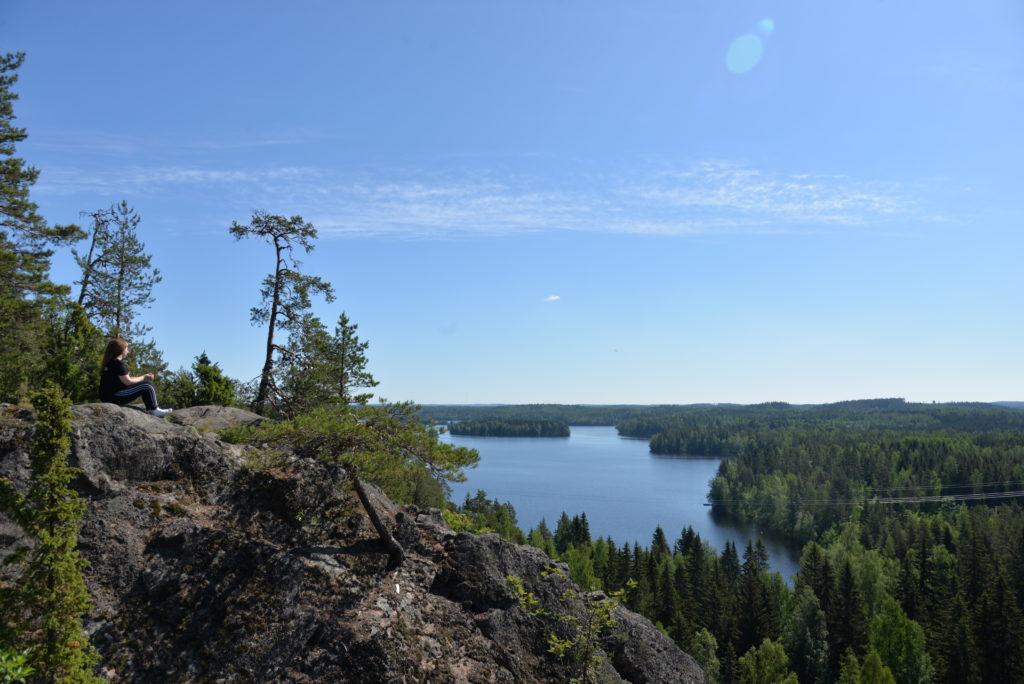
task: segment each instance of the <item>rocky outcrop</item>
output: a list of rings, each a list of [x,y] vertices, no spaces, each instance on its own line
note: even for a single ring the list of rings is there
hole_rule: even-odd
[[[516,546],[493,535],[453,534],[438,511],[397,506],[369,484],[367,493],[406,550],[406,560],[397,570],[387,570],[387,555],[354,496],[345,492],[343,469],[320,461],[287,457],[269,463],[206,432],[110,404],[76,405],[71,462],[83,471],[76,484],[89,505],[80,533],[80,548],[89,562],[86,579],[96,607],[85,623],[102,658],[101,671],[109,680],[139,682],[508,682],[567,681],[579,673],[577,661],[547,653],[548,634],[572,637],[570,616],[587,617],[587,602],[555,562],[533,547]],[[655,682],[706,682],[698,666],[647,620],[620,607],[612,612],[617,625],[600,642],[606,657],[600,672],[606,681]],[[21,409],[0,418],[0,475],[25,488],[33,414]],[[507,580],[515,575],[539,602],[537,611],[524,611]],[[0,520],[0,556],[19,543],[17,528]],[[194,425],[214,415],[191,410],[171,414]],[[216,412],[218,425],[241,424],[248,416]],[[580,598],[565,599],[567,588]]]
[[[262,416],[239,408],[218,406],[195,406],[176,410],[168,416],[168,420],[173,423],[192,426],[201,431],[218,431],[233,427],[244,427],[257,426],[264,421]]]

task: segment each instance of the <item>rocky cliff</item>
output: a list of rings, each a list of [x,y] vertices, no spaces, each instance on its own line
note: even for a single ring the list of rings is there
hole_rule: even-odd
[[[80,531],[80,548],[90,564],[85,577],[96,607],[85,623],[102,658],[100,672],[114,682],[563,682],[579,675],[579,663],[547,653],[549,633],[569,637],[588,614],[586,596],[566,598],[566,589],[578,591],[542,552],[488,535],[453,534],[438,512],[397,506],[371,486],[371,498],[408,553],[398,570],[387,570],[387,555],[354,496],[344,490],[344,470],[323,462],[286,456],[267,459],[221,441],[203,430],[258,420],[253,414],[229,409],[196,408],[172,414],[179,425],[129,408],[93,404],[76,406],[71,461],[82,473],[75,485],[89,506]],[[643,617],[617,607],[611,615],[615,623],[598,644],[606,657],[599,670],[603,681],[657,682],[706,682],[697,664]],[[8,407],[0,423],[0,474],[26,489],[33,413]],[[539,612],[523,610],[505,577],[516,575],[539,602]],[[18,529],[0,518],[0,557],[22,542]]]

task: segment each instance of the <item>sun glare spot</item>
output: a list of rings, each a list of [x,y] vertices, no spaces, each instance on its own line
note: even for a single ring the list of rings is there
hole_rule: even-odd
[[[774,19],[766,18],[758,22],[757,27],[760,32],[766,37],[770,37],[774,33],[775,25]]]
[[[763,53],[763,43],[760,37],[749,34],[745,34],[734,40],[729,47],[726,57],[726,63],[730,71],[739,74],[746,73],[758,65]]]

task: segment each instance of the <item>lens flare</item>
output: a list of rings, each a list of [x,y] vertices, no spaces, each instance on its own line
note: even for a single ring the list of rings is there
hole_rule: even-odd
[[[765,18],[758,22],[757,29],[766,37],[770,37],[774,33],[775,27],[775,21],[769,18]]]
[[[726,57],[726,64],[730,71],[737,74],[746,73],[758,65],[763,53],[763,41],[758,37],[751,34],[745,34],[734,40],[729,47]]]

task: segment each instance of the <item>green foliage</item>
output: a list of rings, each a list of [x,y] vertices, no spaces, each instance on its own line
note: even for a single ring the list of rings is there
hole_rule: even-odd
[[[281,467],[287,463],[287,456],[277,449],[255,448],[248,448],[243,453],[243,465],[251,470],[262,471]]]
[[[463,470],[476,464],[479,458],[477,451],[439,442],[437,429],[422,424],[417,417],[417,407],[409,402],[342,409],[331,407],[320,407],[307,414],[283,421],[266,423],[245,433],[245,440],[251,444],[288,448],[301,456],[324,459],[356,470],[361,477],[379,486],[396,502],[443,507],[448,482],[465,481]]]
[[[859,684],[861,673],[861,667],[858,659],[851,649],[848,649],[843,656],[838,679],[836,684]]]
[[[466,495],[464,503],[452,512],[451,519],[460,527],[455,531],[467,531],[479,534],[489,532],[496,532],[502,537],[517,544],[526,544],[526,538],[522,531],[517,525],[517,520],[514,507],[509,502],[503,503],[487,498],[486,492],[478,490],[474,496]]]
[[[328,376],[333,378],[337,393],[338,401],[343,404],[366,404],[373,395],[369,393],[354,394],[354,389],[375,387],[378,383],[366,369],[367,360],[366,353],[369,343],[360,340],[356,333],[358,326],[350,321],[345,312],[342,312],[335,327],[334,335],[329,341],[326,357],[324,361],[328,371]]]
[[[859,681],[860,684],[896,684],[896,680],[892,672],[883,662],[877,651],[870,649],[860,670]]]
[[[218,405],[223,406],[234,406],[237,382],[224,375],[218,364],[211,362],[205,352],[196,357],[190,371],[182,368],[172,374],[161,389],[162,402],[168,405],[180,407]]]
[[[788,658],[782,645],[766,638],[760,645],[749,650],[738,660],[739,684],[759,684],[771,682],[781,684],[798,684],[797,675],[788,669]]]
[[[717,641],[712,633],[706,628],[701,628],[693,634],[688,648],[690,654],[707,675],[710,682],[714,684],[719,681],[720,663],[716,653],[718,646]]]
[[[276,340],[277,327],[289,331],[301,330],[303,321],[310,320],[305,315],[312,305],[311,296],[320,294],[329,302],[334,300],[332,285],[320,278],[303,274],[299,270],[301,264],[293,255],[294,247],[301,247],[307,254],[313,250],[313,241],[317,236],[316,229],[299,216],[288,218],[268,214],[262,211],[254,211],[250,225],[233,222],[229,230],[236,240],[251,237],[263,239],[274,247],[275,257],[274,271],[263,280],[260,304],[250,311],[253,325],[268,325],[265,359],[252,409],[263,414],[268,404],[276,406],[283,402],[275,382],[274,371],[276,356],[291,354],[290,350],[279,345]]]
[[[539,421],[507,419],[492,419],[490,420],[480,420],[462,421],[451,424],[449,428],[452,434],[459,435],[486,436],[521,437],[570,437],[570,431],[568,425],[555,421]]]
[[[897,684],[925,684],[934,680],[935,673],[926,649],[924,632],[920,625],[909,618],[897,602],[890,598],[883,604],[882,612],[873,619],[871,626],[871,647],[891,671]]]
[[[283,415],[292,416],[308,411],[313,407],[331,404],[344,407],[353,404],[365,405],[373,395],[369,393],[354,394],[355,389],[372,387],[378,384],[366,369],[367,359],[365,353],[370,343],[360,341],[355,332],[359,326],[352,324],[343,311],[332,336],[317,316],[304,314],[289,336],[288,353],[283,355],[274,372],[274,385],[278,390],[277,410]]]
[[[63,681],[98,681],[92,675],[92,667],[97,658],[82,627],[81,616],[92,608],[82,575],[85,563],[77,551],[77,525],[84,512],[85,505],[69,486],[77,470],[66,465],[70,447],[71,415],[69,406],[56,389],[47,389],[32,398],[36,411],[36,424],[31,453],[31,488],[27,494],[21,495],[8,480],[0,480],[0,508],[37,542],[35,549],[23,548],[13,554],[13,561],[23,566],[15,585],[0,590],[0,612],[4,617],[0,627],[0,650],[13,651],[30,650],[29,663],[41,677]]]
[[[19,97],[12,89],[18,78],[16,72],[23,62],[24,53],[8,53],[0,56],[0,402],[17,402],[23,400],[29,379],[41,370],[43,354],[50,351],[43,346],[46,335],[43,315],[52,298],[67,293],[68,289],[53,283],[48,275],[54,246],[66,244],[82,236],[77,226],[48,226],[37,210],[37,205],[30,200],[29,192],[39,175],[38,171],[16,156],[16,146],[28,137],[25,129],[14,126],[14,103]]]
[[[152,293],[153,287],[162,280],[159,270],[151,266],[151,256],[145,252],[145,246],[138,236],[138,227],[142,218],[123,200],[107,209],[91,213],[93,224],[89,238],[89,250],[83,255],[74,250],[74,258],[82,271],[78,301],[98,328],[111,338],[122,337],[140,341],[150,330],[137,321],[139,309],[147,308],[154,300]]]
[[[794,606],[784,631],[783,640],[787,652],[792,659],[792,664],[801,682],[819,683],[829,681],[828,633],[826,615],[821,609],[819,600],[809,586],[804,586],[796,595]]]
[[[159,395],[161,402],[168,406],[180,408],[196,405],[197,387],[196,381],[191,371],[182,367],[164,378]]]
[[[74,403],[82,403],[99,400],[98,373],[106,336],[89,321],[84,309],[75,303],[61,297],[48,302],[45,312],[45,347],[47,351],[43,358],[43,366],[34,385],[54,384]]]
[[[31,655],[31,651],[27,649],[20,652],[10,651],[12,652],[0,651],[0,684],[15,684],[24,682],[36,671],[29,663]]]
[[[554,632],[548,633],[548,652],[561,658],[568,658],[574,663],[578,676],[571,678],[570,682],[585,684],[599,681],[601,666],[607,661],[607,655],[601,646],[602,640],[609,638],[621,640],[627,635],[613,633],[617,621],[612,616],[614,609],[624,601],[625,590],[613,592],[606,596],[598,593],[580,594],[570,587],[561,594],[563,604],[582,602],[584,607],[581,615],[571,611],[555,612],[544,610],[535,595],[526,590],[521,578],[508,575],[505,580],[521,608],[532,616],[547,616],[563,624],[565,634],[561,636]],[[558,568],[551,568],[544,573],[544,577],[564,577],[564,571]]]

